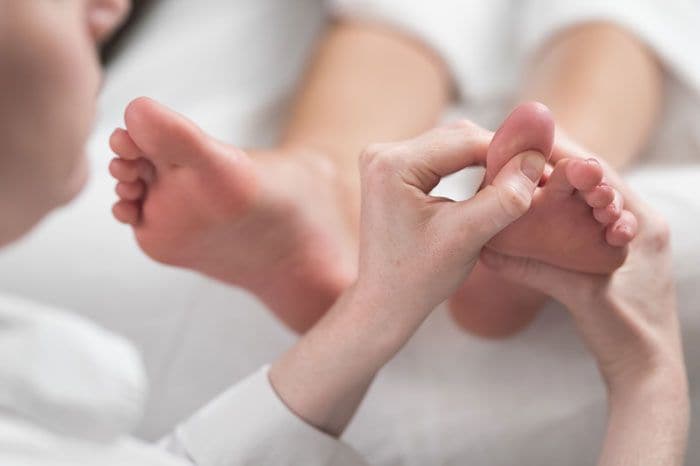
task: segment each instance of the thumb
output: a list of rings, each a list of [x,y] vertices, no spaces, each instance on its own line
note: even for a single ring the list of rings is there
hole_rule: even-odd
[[[586,276],[576,272],[559,268],[533,259],[502,255],[490,249],[484,249],[481,254],[480,260],[485,266],[512,281],[539,291],[561,302],[566,305],[574,293],[586,289],[584,285]]]
[[[541,153],[534,151],[527,151],[513,157],[500,171],[491,184],[487,186],[470,199],[455,204],[455,208],[459,210],[459,214],[454,216],[462,223],[460,230],[468,233],[471,241],[482,246],[502,230],[527,212],[530,206],[534,192],[543,173],[545,165],[545,158]]]

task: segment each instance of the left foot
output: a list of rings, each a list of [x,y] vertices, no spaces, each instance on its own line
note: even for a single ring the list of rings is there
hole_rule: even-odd
[[[304,332],[331,306],[339,295],[355,278],[354,238],[344,217],[342,181],[331,164],[323,158],[304,154],[294,157],[268,153],[251,156],[237,148],[223,144],[206,135],[191,122],[149,99],[136,99],[126,110],[126,130],[117,129],[109,142],[118,157],[111,162],[110,171],[119,182],[116,187],[120,200],[112,209],[117,219],[132,226],[138,243],[145,253],[159,262],[195,270],[214,278],[248,289],[264,302],[280,319],[295,331]]]

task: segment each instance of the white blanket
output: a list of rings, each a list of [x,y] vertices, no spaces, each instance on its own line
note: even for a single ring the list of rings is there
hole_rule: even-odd
[[[51,217],[30,237],[0,255],[0,281],[3,289],[77,311],[132,339],[144,353],[153,391],[139,435],[153,440],[219,392],[278,355],[294,338],[252,296],[196,275],[154,264],[139,252],[128,229],[116,223],[109,214],[115,194],[106,168],[110,157],[107,139],[129,100],[146,94],[182,111],[219,138],[246,147],[273,142],[297,82],[323,24],[321,0],[276,1],[272,0],[170,0],[163,2],[132,39],[130,48],[112,67],[102,100],[102,115],[90,146],[93,168],[92,181],[76,203]],[[438,310],[377,380],[347,434],[347,440],[376,464],[591,465],[595,456],[604,421],[604,394],[593,363],[583,348],[563,310],[551,305],[527,331],[505,342],[482,341],[459,332],[444,310]],[[660,173],[650,171],[632,177],[633,185],[668,215],[674,232],[675,252],[681,295],[681,311],[692,384],[700,375],[700,319],[697,315],[700,241],[696,231],[700,214],[698,167]],[[677,120],[671,136],[657,137],[651,158],[658,160],[665,154],[696,154],[699,146],[689,110],[671,104],[690,103],[683,79],[669,71],[669,79],[679,84],[666,112]],[[464,110],[493,123],[506,108],[492,106],[507,99],[504,92]],[[700,436],[691,438],[689,464],[700,464]],[[413,3],[402,1],[396,18]],[[700,397],[696,384],[692,385],[694,400]],[[456,181],[447,192],[461,191]]]

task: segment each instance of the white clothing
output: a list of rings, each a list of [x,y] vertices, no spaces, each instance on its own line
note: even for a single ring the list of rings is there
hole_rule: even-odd
[[[95,441],[109,441],[133,429],[141,419],[147,391],[145,370],[135,349],[126,341],[77,316],[19,299],[0,295],[0,409],[7,414],[12,413],[60,434]]]
[[[135,341],[144,355],[153,390],[138,435],[153,441],[228,386],[273,359],[295,340],[263,307],[246,293],[190,273],[154,264],[140,253],[129,231],[109,216],[114,190],[106,169],[109,157],[106,141],[130,99],[147,94],[184,113],[220,139],[246,147],[273,142],[323,23],[321,0],[201,0],[161,1],[111,69],[102,99],[102,115],[90,148],[94,168],[91,183],[77,202],[51,218],[29,238],[0,255],[0,281],[2,288],[74,309]],[[563,310],[552,305],[524,332],[504,342],[488,342],[460,333],[443,308],[434,313],[399,355],[381,372],[344,438],[373,464],[382,465],[471,464],[539,466],[543,464],[593,465],[605,423],[605,396],[597,371]],[[447,15],[441,1],[396,1],[386,7],[385,21],[412,27],[421,38],[443,30],[447,38],[430,40],[436,50],[454,50],[446,58],[460,83],[463,107],[459,110],[483,124],[494,125],[507,109],[516,79],[507,60],[480,51],[503,50],[498,37],[512,28],[515,17],[487,13],[511,11],[509,2],[454,0]],[[693,400],[700,400],[700,318],[697,313],[700,246],[697,233],[700,214],[699,170],[696,166],[669,172],[647,172],[631,178],[632,185],[667,215],[674,231],[674,260],[679,283],[680,305]],[[696,116],[689,77],[667,58],[670,81],[679,81],[678,97],[668,101],[667,113],[676,119],[668,138],[656,137],[648,158],[661,162],[680,153],[682,161],[698,155]],[[689,444],[688,464],[700,464],[700,433],[693,432]],[[531,50],[554,31],[546,28],[528,43]],[[694,53],[694,42],[679,41],[678,52]],[[407,17],[419,17],[433,32],[422,31]],[[461,24],[433,22],[436,14],[443,21],[460,18]],[[425,4],[433,9],[427,13],[410,13]],[[625,1],[630,12],[643,2]],[[359,8],[346,6],[348,14],[363,14]],[[663,9],[676,1],[658,2]],[[458,191],[459,186],[447,186],[449,193]],[[657,2],[646,0],[647,9]]]
[[[187,464],[202,466],[271,465],[363,465],[362,459],[343,443],[311,427],[291,412],[276,394],[268,379],[266,367],[233,386],[181,424],[161,442],[161,450],[126,437],[140,417],[146,392],[145,374],[139,356],[128,342],[74,315],[14,298],[0,296],[0,465],[114,465],[145,466]]]

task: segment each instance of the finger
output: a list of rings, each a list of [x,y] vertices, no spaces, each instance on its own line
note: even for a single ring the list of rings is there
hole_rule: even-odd
[[[486,164],[486,155],[493,133],[467,121],[461,121],[446,128],[437,128],[401,145],[406,151],[407,160],[418,169],[429,169],[436,177],[443,177],[470,166],[482,166]]]
[[[527,212],[530,206],[534,192],[543,173],[546,161],[544,156],[540,152],[530,151],[517,155],[510,160],[497,175],[492,184],[484,188],[471,199],[453,204],[458,213],[455,217],[462,223],[460,230],[466,232],[473,245],[483,245],[504,228]]]
[[[514,155],[529,151],[539,152],[549,159],[551,152],[555,134],[555,124],[550,110],[543,104],[536,102],[528,102],[519,105],[507,116],[496,132],[488,149],[487,160],[487,167],[484,179],[484,185],[490,184],[501,169]]]
[[[486,153],[491,137],[491,133],[469,122],[462,121],[449,127],[436,128],[414,139],[395,143],[372,144],[365,149],[359,159],[361,173],[374,171],[400,173],[404,181],[412,185],[427,194],[438,184],[441,178],[470,166],[484,165],[486,161]]]
[[[482,251],[480,259],[483,264],[506,278],[519,284],[527,286],[539,291],[565,304],[569,302],[571,295],[585,282],[587,275],[563,269],[528,258],[523,258],[503,255],[487,248]]]

